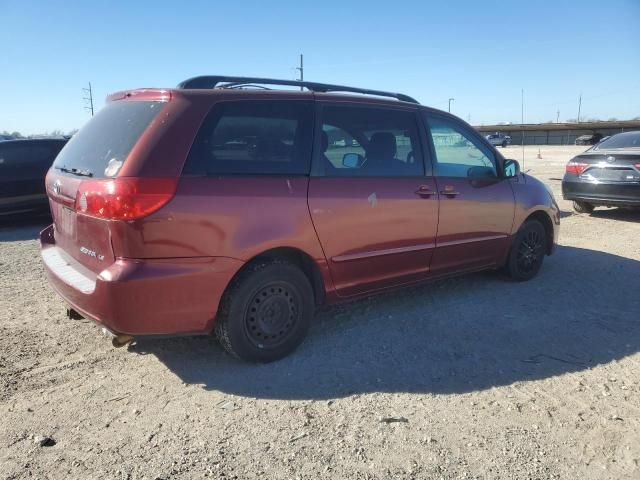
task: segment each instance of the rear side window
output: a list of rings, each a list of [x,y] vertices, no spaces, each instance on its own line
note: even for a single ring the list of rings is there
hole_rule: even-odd
[[[182,174],[199,175],[240,174],[271,174],[304,175],[309,173],[310,166],[312,122],[312,106],[311,102],[289,101],[242,101],[238,102],[225,102],[215,106],[205,120],[194,142]]]
[[[137,141],[159,112],[166,103],[149,101],[117,101],[109,104],[95,115],[80,131],[76,133],[59,154],[54,163],[55,168],[69,170],[75,170],[89,174],[95,178],[111,177],[116,176]]]
[[[420,146],[419,136],[414,112],[384,108],[341,105],[337,106],[329,105],[323,108],[321,123],[322,127],[318,163],[325,176],[359,176],[363,177],[380,176],[424,176],[424,166]]]

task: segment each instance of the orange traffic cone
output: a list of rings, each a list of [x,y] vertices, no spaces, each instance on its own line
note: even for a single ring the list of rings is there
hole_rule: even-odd
[[[539,148],[537,156],[538,159],[542,159],[542,154],[541,156],[540,148]]]

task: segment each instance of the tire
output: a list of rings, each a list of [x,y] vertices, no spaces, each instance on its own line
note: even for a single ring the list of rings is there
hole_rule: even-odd
[[[573,207],[576,212],[582,214],[588,214],[592,213],[595,207],[594,205],[586,202],[580,201],[573,201]]]
[[[535,277],[538,273],[542,265],[547,249],[547,235],[544,227],[538,220],[527,220],[521,227],[517,234],[510,251],[506,266],[507,273],[514,281],[526,281]]]
[[[253,362],[269,362],[281,359],[293,351],[301,344],[309,329],[314,313],[314,296],[312,287],[306,275],[293,264],[278,260],[270,260],[250,265],[233,280],[222,297],[215,328],[215,333],[223,348],[232,355],[240,359]]]
[[[508,144],[507,141],[503,141],[502,144],[502,148],[506,148]]]

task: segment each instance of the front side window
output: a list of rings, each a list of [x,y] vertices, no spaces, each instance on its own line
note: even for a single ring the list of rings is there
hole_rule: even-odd
[[[355,106],[325,106],[322,111],[320,148],[316,160],[325,176],[424,176],[424,167],[414,112],[398,110]]]
[[[310,163],[310,146],[312,130],[311,119],[313,105],[309,102],[273,101],[240,101],[238,102],[225,102],[214,107],[204,122],[194,142],[184,169],[183,174],[206,175],[229,174],[280,174],[305,175],[309,173]]]
[[[497,172],[494,158],[490,151],[469,133],[454,123],[444,119],[430,118],[428,122],[436,157],[435,172],[437,176],[446,177],[466,177],[473,178],[487,176],[497,176]]]

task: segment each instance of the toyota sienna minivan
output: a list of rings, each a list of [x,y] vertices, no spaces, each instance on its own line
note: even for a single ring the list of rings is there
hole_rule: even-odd
[[[257,78],[208,76],[191,78],[173,89],[140,89],[111,94],[105,107],[68,142],[47,174],[46,187],[54,222],[41,233],[41,253],[49,280],[68,306],[68,316],[90,318],[112,333],[114,345],[121,346],[143,335],[216,334],[226,351],[245,360],[267,362],[286,356],[303,341],[317,305],[344,301],[419,282],[487,269],[503,269],[516,281],[530,280],[539,272],[545,255],[552,254],[559,232],[559,209],[552,195],[542,182],[521,172],[517,161],[506,159],[469,125],[450,114],[423,106],[407,95],[325,84]],[[285,90],[285,86],[307,89],[303,91]]]

